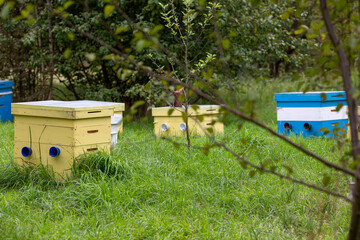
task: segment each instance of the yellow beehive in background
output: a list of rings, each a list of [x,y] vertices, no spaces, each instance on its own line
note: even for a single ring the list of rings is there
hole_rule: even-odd
[[[199,105],[197,110],[189,106],[188,112],[188,116],[189,130],[190,134],[205,135],[204,130],[211,128],[214,133],[224,133],[224,127],[223,123],[218,121],[219,115],[220,106],[216,105]],[[154,126],[156,135],[167,135],[180,136],[186,134],[186,125],[182,115],[185,113],[185,108],[161,107],[157,108],[152,108],[152,115],[154,118]],[[199,120],[199,116],[202,116]]]
[[[114,104],[92,101],[38,101],[40,102],[12,103],[12,113],[14,116],[14,161],[18,164],[37,165],[41,163],[46,166],[52,167],[58,181],[63,181],[70,172],[74,159],[80,155],[98,150],[110,151],[111,127],[111,117],[114,113]]]
[[[350,119],[348,119],[349,122],[348,123],[347,138],[350,139],[351,139],[351,134],[350,123]],[[360,107],[358,107],[358,117],[360,117]],[[360,127],[359,125],[358,129],[359,139],[360,137]],[[348,108],[347,110],[347,116],[348,114]]]

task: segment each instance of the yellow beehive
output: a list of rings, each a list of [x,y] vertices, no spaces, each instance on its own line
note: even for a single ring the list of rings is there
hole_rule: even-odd
[[[120,125],[118,129],[118,132],[121,133],[123,132],[123,113],[125,110],[125,105],[124,103],[106,102],[97,101],[85,100],[81,100],[76,102],[88,103],[88,104],[95,103],[101,103],[105,105],[110,105],[114,107],[114,113],[113,117],[121,116],[120,117],[121,121]],[[75,102],[77,101],[73,101]]]
[[[347,136],[348,137],[346,138],[351,139],[351,135],[350,130],[351,132],[350,125],[350,119],[348,119],[349,123],[348,121]],[[358,107],[358,117],[360,117],[360,107]],[[360,137],[360,127],[359,125],[358,129],[359,139]],[[347,113],[348,115],[348,111],[347,109]]]
[[[156,135],[167,135],[180,136],[186,134],[186,125],[183,116],[185,112],[185,108],[161,107],[157,108],[152,108],[152,115],[154,118],[154,126]],[[220,106],[216,105],[199,105],[197,110],[189,106],[188,113],[188,118],[189,130],[190,134],[205,135],[204,130],[211,128],[214,133],[224,133],[224,127],[223,123],[218,121]]]
[[[14,160],[16,164],[37,165],[41,163],[52,168],[56,176],[56,181],[63,181],[70,172],[74,159],[80,155],[98,150],[103,150],[110,151],[110,145],[111,117],[114,113],[114,105],[104,103],[100,102],[72,101],[65,102],[61,101],[38,101],[40,102],[12,103],[12,113],[14,116]]]

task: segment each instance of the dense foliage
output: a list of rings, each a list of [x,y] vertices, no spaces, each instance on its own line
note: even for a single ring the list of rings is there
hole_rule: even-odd
[[[89,32],[117,49],[129,53],[138,61],[152,68],[170,72],[174,70],[181,75],[182,71],[169,57],[154,50],[147,41],[140,41],[142,36],[134,27],[129,25],[121,15],[112,13],[107,16],[103,13],[107,1],[81,1],[77,2],[67,1],[22,1],[17,3],[11,2],[2,2],[2,18],[0,22],[0,52],[2,56],[0,63],[3,70],[0,74],[0,78],[10,78],[15,80],[16,94],[16,101],[58,98],[93,99],[125,102],[130,104],[139,99],[145,100],[150,104],[159,105],[166,93],[153,90],[154,82],[142,72],[132,71],[127,61],[121,64],[110,61],[113,56],[107,48],[75,32],[74,27]],[[308,40],[305,34],[293,33],[307,17],[307,13],[286,10],[291,6],[296,5],[295,1],[279,1],[276,5],[271,1],[265,1],[257,5],[244,1],[235,1],[221,0],[215,9],[204,1],[188,1],[192,16],[193,34],[189,40],[188,57],[194,69],[201,68],[201,64],[207,61],[207,72],[212,66],[221,65],[221,61],[211,61],[212,56],[219,56],[217,39],[214,33],[214,23],[219,31],[225,59],[230,69],[215,70],[212,82],[220,88],[229,78],[237,80],[254,77],[277,77],[283,72],[301,71],[311,63],[311,57],[314,53],[314,40]],[[167,1],[148,0],[150,1],[121,1],[120,6],[135,23],[149,31],[161,44],[178,58],[183,60],[184,52],[180,36],[173,33],[171,28],[165,27],[168,23],[164,14],[172,15],[172,6],[179,21],[178,27],[184,29],[183,14],[187,6],[180,1],[174,1],[173,5],[163,8]],[[67,18],[70,24],[63,21],[52,10],[66,8],[68,13]],[[224,78],[224,70],[230,75]]]

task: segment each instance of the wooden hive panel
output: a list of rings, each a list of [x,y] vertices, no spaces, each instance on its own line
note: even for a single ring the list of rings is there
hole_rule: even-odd
[[[52,119],[52,121],[48,118],[40,118],[38,122],[33,118],[34,122],[20,121],[16,115],[15,120],[15,130],[14,137],[15,141],[31,140],[35,143],[48,143],[59,144],[67,146],[78,146],[99,143],[110,142],[110,131],[111,127],[109,122],[109,118],[105,118],[91,119],[71,122],[61,119]],[[100,123],[104,124],[96,125]]]
[[[67,175],[70,175],[72,166],[75,159],[85,154],[100,150],[110,151],[110,143],[91,144],[79,146],[66,146],[54,144],[44,143],[32,143],[29,141],[17,141],[14,145],[14,163],[21,165],[31,165],[35,166],[41,163],[45,166],[52,168],[55,174],[57,181],[62,182],[64,181]],[[60,152],[59,156],[53,157],[49,156],[49,149],[54,146],[59,148]],[[33,153],[28,157],[24,157],[21,152],[24,146],[31,147]]]
[[[218,121],[220,107],[212,105],[206,105],[204,106],[199,106],[200,108],[195,111],[194,109],[189,109],[189,116],[188,120],[189,124],[189,130],[190,134],[195,135],[205,135],[204,129],[212,128],[213,132],[220,134],[224,132],[224,124]],[[185,135],[187,131],[183,131],[180,129],[180,125],[185,123],[183,118],[184,108],[174,108],[174,109],[169,116],[169,107],[162,108],[153,108],[154,123],[155,135],[171,135],[178,136]],[[169,129],[163,132],[161,128],[162,124],[167,124]],[[202,116],[204,120],[200,121],[195,117]]]

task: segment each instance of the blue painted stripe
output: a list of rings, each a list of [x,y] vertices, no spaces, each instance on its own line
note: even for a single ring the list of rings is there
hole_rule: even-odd
[[[0,81],[0,92],[12,91],[12,87],[14,86],[14,82],[12,81]],[[8,89],[4,91],[3,89]]]
[[[344,128],[347,132],[347,128],[346,124],[348,124],[348,119],[344,119],[342,120],[320,121],[311,121],[307,122],[303,121],[278,121],[278,133],[288,135],[292,133],[298,135],[300,135],[306,137],[313,136],[324,137],[323,132],[319,132],[319,130],[323,127],[329,128],[330,134],[325,135],[325,137],[332,137],[334,136],[332,132],[334,128],[333,122],[334,123],[338,123],[340,124],[336,127],[339,128]],[[285,129],[284,126],[285,123],[289,123],[291,125],[291,129],[290,131]],[[311,125],[311,126],[310,130],[305,130],[304,128],[304,124],[307,123]]]
[[[306,102],[308,101],[313,102],[320,102],[324,99],[320,98],[322,93],[326,94],[326,98],[325,102],[338,101],[342,101],[346,100],[346,96],[344,91],[325,91],[323,92],[311,92],[303,93],[299,92],[279,93],[275,93],[275,101],[278,102],[284,101],[287,102],[291,102],[295,101]]]
[[[1,96],[0,99],[0,105],[7,105],[12,103],[12,94],[6,94],[8,95]]]
[[[12,121],[13,119],[13,117],[11,113],[11,106],[9,105],[5,105],[7,106],[0,107],[0,121]]]
[[[339,103],[343,103],[344,106],[347,106],[347,102],[345,101],[341,101],[323,102],[313,102],[315,101],[307,102],[290,102],[286,101],[288,102],[277,102],[277,107],[294,107],[292,108],[299,107],[329,107],[333,106],[336,107]]]

